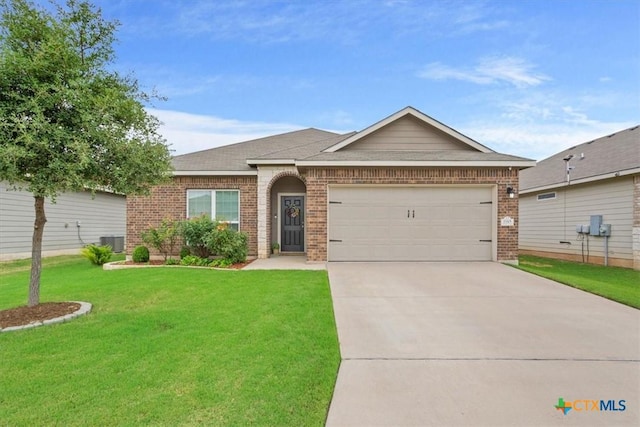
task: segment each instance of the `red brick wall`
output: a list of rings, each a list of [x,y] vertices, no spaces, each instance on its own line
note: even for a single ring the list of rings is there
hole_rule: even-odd
[[[505,168],[422,168],[418,169],[398,168],[310,168],[302,171],[302,175],[305,179],[307,188],[307,215],[306,219],[307,237],[307,256],[310,261],[324,261],[327,257],[327,186],[331,184],[498,184],[498,215],[496,227],[498,233],[497,254],[498,261],[508,261],[517,260],[518,248],[518,197],[510,199],[506,192],[507,185],[511,185],[517,193],[518,177],[518,170]],[[512,217],[516,223],[511,227],[500,227],[500,219],[506,216]]]
[[[165,218],[170,218],[176,220],[182,220],[186,218],[186,194],[189,189],[236,189],[240,191],[240,230],[248,234],[249,256],[257,256],[257,176],[239,176],[235,177],[223,176],[201,176],[199,177],[175,177],[172,183],[155,187],[149,196],[127,196],[127,239],[126,252],[130,255],[136,246],[142,244],[141,233],[151,226],[157,226]],[[180,247],[175,250],[179,251]]]

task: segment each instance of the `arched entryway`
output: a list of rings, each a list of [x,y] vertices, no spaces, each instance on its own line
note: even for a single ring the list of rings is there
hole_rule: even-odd
[[[279,177],[273,184],[270,191],[270,246],[277,242],[281,252],[285,254],[304,253],[306,250],[305,221],[306,211],[306,187],[303,181],[296,176],[290,175]]]

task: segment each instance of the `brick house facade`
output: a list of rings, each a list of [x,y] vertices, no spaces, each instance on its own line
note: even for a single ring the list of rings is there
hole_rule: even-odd
[[[446,187],[446,193],[456,194],[458,188],[474,189],[483,188],[492,194],[487,211],[492,223],[485,226],[490,237],[485,240],[493,249],[475,260],[517,262],[518,244],[518,199],[513,197],[517,192],[519,169],[535,165],[534,161],[497,153],[412,108],[408,107],[360,132],[341,135],[310,129],[175,157],[173,182],[153,188],[150,196],[129,197],[127,201],[127,254],[141,243],[141,233],[150,226],[156,226],[165,218],[184,220],[188,214],[188,191],[193,190],[238,190],[239,230],[248,234],[249,257],[269,258],[272,242],[284,242],[295,234],[302,243],[296,251],[304,253],[309,261],[325,261],[329,259],[332,224],[328,196],[332,186],[352,186],[356,190],[363,188],[425,188],[424,201],[431,197],[428,189]],[[371,199],[366,211],[383,213],[390,209],[383,200]],[[286,217],[288,203],[295,203],[303,207],[294,220]],[[390,234],[389,245],[398,245],[401,238]],[[447,201],[426,210],[447,209]],[[452,260],[464,260],[465,255],[456,255],[452,250]],[[476,220],[472,214],[467,214],[470,224]],[[422,244],[430,235],[425,229]],[[345,243],[355,239],[364,237],[350,236]],[[446,223],[447,219],[441,214],[438,220]],[[367,221],[366,215],[353,221]],[[389,222],[387,229],[393,229],[393,220]]]
[[[187,213],[186,208],[187,204],[186,200],[187,190],[194,189],[206,189],[239,190],[240,198],[240,230],[247,233],[248,237],[249,256],[257,257],[257,180],[255,176],[219,177],[179,176],[173,178],[172,182],[153,188],[150,196],[127,196],[127,239],[126,248],[127,254],[131,254],[135,247],[142,244],[141,234],[151,226],[157,227],[163,219],[182,220],[186,219]],[[181,249],[178,244],[177,250]]]

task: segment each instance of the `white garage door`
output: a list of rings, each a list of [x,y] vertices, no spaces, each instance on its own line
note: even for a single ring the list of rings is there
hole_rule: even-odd
[[[493,193],[491,187],[403,187],[360,186],[356,187],[329,187],[328,240],[328,261],[486,261],[492,259],[492,244]]]

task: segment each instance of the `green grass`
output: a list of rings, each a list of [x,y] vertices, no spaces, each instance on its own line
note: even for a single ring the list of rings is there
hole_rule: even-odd
[[[68,426],[137,425],[323,425],[333,390],[340,359],[327,276],[324,271],[222,271],[180,268],[136,269],[105,271],[78,257],[62,257],[46,261],[42,274],[41,298],[43,302],[73,300],[89,301],[95,306],[90,314],[64,324],[0,334],[0,425],[63,425]],[[0,264],[0,309],[26,304],[29,264],[21,262]]]
[[[526,271],[548,278],[573,287],[640,309],[640,271],[625,268],[600,266],[524,255],[519,257],[519,268]]]

